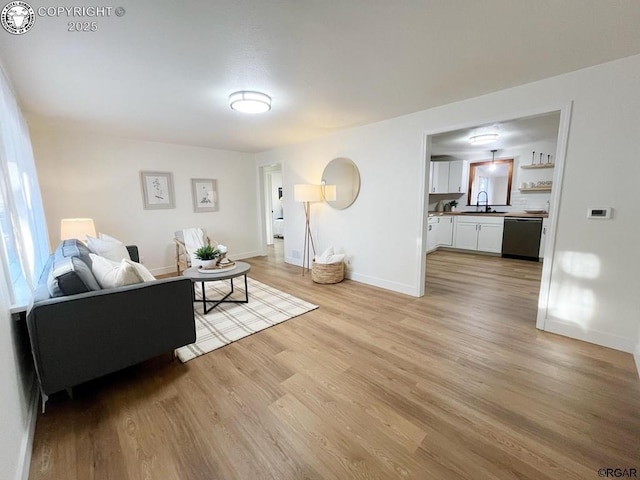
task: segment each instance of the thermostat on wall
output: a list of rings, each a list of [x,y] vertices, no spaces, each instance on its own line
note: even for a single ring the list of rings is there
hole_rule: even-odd
[[[589,207],[588,210],[588,218],[601,219],[607,219],[611,218],[612,211],[612,207]]]

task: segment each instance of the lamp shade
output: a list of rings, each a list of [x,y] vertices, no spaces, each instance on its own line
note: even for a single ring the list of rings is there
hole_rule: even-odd
[[[320,185],[306,184],[295,184],[294,187],[294,200],[297,202],[319,202],[323,199]]]
[[[61,219],[61,240],[72,239],[79,239],[84,241],[87,235],[95,237],[96,233],[94,223],[91,218],[70,218],[70,219]]]
[[[324,200],[328,202],[331,201],[335,201],[337,197],[337,189],[336,185],[323,185],[322,189],[323,191]]]

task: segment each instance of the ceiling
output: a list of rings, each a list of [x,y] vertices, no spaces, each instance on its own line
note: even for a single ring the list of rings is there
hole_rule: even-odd
[[[431,136],[431,153],[432,159],[465,159],[470,155],[482,152],[492,156],[489,152],[493,149],[497,149],[500,156],[499,151],[505,149],[514,149],[518,147],[546,141],[557,142],[560,118],[560,111],[547,114],[517,119],[508,121],[478,126],[457,130]],[[473,145],[469,144],[469,138],[474,135],[489,132],[498,133],[499,137],[495,142],[483,145]]]
[[[619,58],[640,53],[640,3],[636,0],[482,0],[325,1],[293,0],[194,0],[187,2],[160,0],[125,0],[117,3],[127,10],[123,17],[93,18],[37,17],[34,27],[24,35],[12,35],[0,30],[0,58],[12,81],[27,117],[142,139],[252,152],[307,140],[334,131],[378,121],[553,76]],[[247,116],[229,109],[228,94],[241,89],[260,90],[274,97],[272,111],[258,116]],[[69,21],[97,21],[97,32],[67,32]],[[77,0],[72,5],[96,5],[88,0]],[[54,3],[30,2],[34,9]]]

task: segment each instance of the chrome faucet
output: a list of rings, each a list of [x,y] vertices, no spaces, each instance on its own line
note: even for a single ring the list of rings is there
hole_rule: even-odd
[[[485,213],[487,213],[491,210],[490,209],[488,201],[488,193],[485,191],[480,191],[479,193],[478,191],[477,198],[476,207],[479,208],[480,204],[480,196],[483,192],[485,195]]]

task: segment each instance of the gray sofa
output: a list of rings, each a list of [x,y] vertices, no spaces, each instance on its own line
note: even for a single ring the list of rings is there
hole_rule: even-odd
[[[77,240],[65,240],[52,254],[40,278],[35,294],[34,306],[27,316],[27,322],[32,350],[44,405],[49,395],[173,350],[196,341],[191,280],[181,277],[159,280],[110,289],[100,289],[91,273],[91,261],[87,247]],[[133,261],[138,261],[137,247],[127,247]]]

